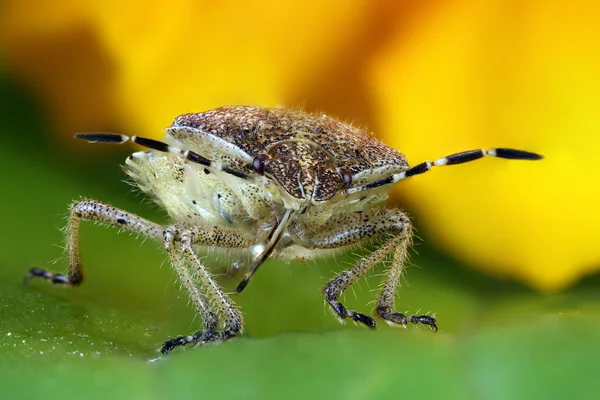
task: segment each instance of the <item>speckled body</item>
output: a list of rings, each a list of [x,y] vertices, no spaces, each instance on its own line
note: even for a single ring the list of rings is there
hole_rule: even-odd
[[[243,317],[229,296],[220,288],[197,253],[209,249],[222,249],[247,267],[245,276],[236,289],[238,293],[244,289],[255,272],[268,258],[307,259],[361,243],[369,239],[379,239],[379,247],[327,283],[323,289],[325,300],[340,320],[350,319],[372,328],[377,324],[370,316],[346,308],[339,300],[344,291],[386,257],[392,255],[381,286],[374,314],[388,323],[405,326],[409,323],[424,324],[437,331],[436,318],[427,315],[409,316],[394,311],[394,296],[404,267],[412,237],[412,226],[407,216],[397,209],[380,207],[393,183],[428,171],[434,166],[454,165],[475,160],[487,155],[503,158],[537,160],[542,156],[520,150],[499,148],[470,150],[409,167],[403,154],[384,145],[366,132],[323,115],[313,115],[297,111],[243,106],[233,106],[177,117],[162,141],[126,135],[99,133],[76,134],[77,138],[92,142],[115,143],[134,142],[153,150],[133,153],[126,161],[126,170],[139,186],[168,212],[173,221],[163,226],[100,201],[88,199],[71,204],[66,243],[69,265],[68,274],[56,274],[40,268],[31,269],[27,278],[40,277],[57,284],[78,285],[84,280],[84,271],[79,252],[79,225],[81,220],[100,222],[161,242],[173,266],[203,321],[204,328],[191,335],[177,337],[164,342],[161,351],[166,354],[176,347],[231,339],[243,330]]]
[[[167,210],[174,221],[192,226],[199,224],[231,226],[261,238],[267,234],[288,209],[296,212],[274,254],[286,258],[311,258],[319,252],[308,244],[304,238],[330,224],[336,224],[336,214],[372,208],[386,199],[389,187],[349,196],[343,192],[349,187],[359,186],[407,169],[408,165],[403,154],[384,145],[371,135],[357,128],[324,115],[315,115],[283,109],[235,106],[220,108],[197,114],[180,115],[166,131],[165,142],[178,148],[193,151],[214,162],[219,168],[210,168],[188,162],[178,154],[153,151],[134,153],[127,161],[127,171],[141,188]],[[268,155],[270,161],[261,175],[252,168],[252,160],[260,154]],[[223,172],[225,167],[247,176],[242,178]],[[352,181],[348,187],[341,172],[351,173]]]

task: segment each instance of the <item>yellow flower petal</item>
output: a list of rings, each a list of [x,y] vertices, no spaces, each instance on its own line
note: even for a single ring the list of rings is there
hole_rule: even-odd
[[[88,3],[76,0],[68,0],[57,2],[41,2],[29,0],[7,0],[0,3],[0,47],[6,69],[12,69],[13,74],[30,87],[48,109],[47,116],[57,125],[57,132],[70,140],[74,130],[92,130],[109,129],[116,124],[116,107],[111,88],[111,84],[114,73],[113,66],[103,50],[90,24]]]
[[[539,152],[546,156],[545,160],[533,162],[486,159],[462,166],[437,168],[427,174],[402,183],[397,187],[417,212],[419,221],[437,242],[471,264],[499,275],[512,276],[545,291],[560,289],[600,267],[600,248],[597,244],[600,215],[596,210],[596,200],[600,190],[597,161],[600,142],[600,7],[596,2],[538,1],[509,2],[454,1],[441,3],[408,28],[403,27],[385,53],[374,63],[372,76],[380,125],[385,142],[405,152],[413,164],[459,151],[484,147],[513,147]]]
[[[368,1],[348,2],[336,1],[274,2],[266,0],[228,2],[173,0],[168,5],[138,0],[128,1],[98,1],[43,3],[34,6],[26,2],[8,1],[2,6],[11,13],[0,13],[8,23],[2,30],[3,47],[16,71],[27,68],[26,78],[41,86],[69,126],[83,115],[96,113],[106,117],[115,110],[119,114],[104,124],[124,127],[130,133],[159,137],[176,115],[187,112],[201,111],[223,105],[241,103],[267,105],[283,105],[309,83],[316,72],[338,61],[339,49],[354,36],[371,6]],[[42,63],[31,47],[47,51],[48,42],[53,50],[60,49],[59,43],[70,44],[59,57],[46,57]],[[90,60],[105,60],[109,71],[99,70]],[[36,9],[35,17],[29,22],[26,17],[32,8]],[[26,47],[15,39],[24,37],[28,39]],[[69,100],[64,98],[64,86],[69,88]],[[98,93],[105,104],[97,104]],[[60,73],[64,67],[70,74]]]

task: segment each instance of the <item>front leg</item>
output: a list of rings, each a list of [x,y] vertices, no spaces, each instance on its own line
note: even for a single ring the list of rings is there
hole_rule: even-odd
[[[368,239],[379,238],[384,238],[382,245],[369,255],[361,260],[353,267],[343,272],[327,284],[324,288],[325,299],[340,319],[350,318],[374,329],[376,323],[371,317],[348,309],[338,300],[344,291],[392,252],[394,253],[392,263],[387,272],[375,312],[377,316],[390,323],[404,326],[409,322],[429,325],[433,331],[437,330],[435,318],[423,315],[419,316],[406,316],[402,314],[393,312],[393,305],[398,282],[401,276],[407,256],[407,252],[412,238],[412,227],[408,217],[398,210],[373,210],[369,211],[344,214],[330,221],[331,228],[323,232],[310,235],[300,238],[308,243],[311,247],[317,249],[330,249],[343,247],[363,242]]]
[[[193,244],[201,244],[207,246],[234,248],[248,248],[255,244],[255,239],[245,235],[232,228],[221,226],[199,226],[181,230],[176,226],[166,228],[164,245],[174,267],[180,274],[185,283],[192,298],[199,306],[199,310],[205,322],[205,328],[191,335],[176,337],[165,342],[162,347],[161,352],[165,354],[180,346],[185,346],[189,344],[203,344],[209,342],[228,340],[236,336],[243,329],[243,320],[241,314],[232,301],[219,286],[197,256],[193,248]],[[192,285],[188,265],[190,266],[195,279],[200,285]],[[217,312],[224,322],[222,327],[218,326]]]
[[[86,199],[72,204],[70,208],[69,220],[66,229],[67,236],[66,243],[68,262],[68,271],[66,275],[55,273],[39,268],[32,268],[26,277],[26,281],[34,277],[40,277],[46,279],[55,284],[80,285],[84,278],[84,270],[79,251],[79,230],[80,220],[96,221],[107,225],[117,227],[159,241],[163,238],[163,227],[136,215],[104,203],[94,200]]]
[[[95,221],[120,228],[162,242],[171,259],[173,265],[203,321],[205,329],[191,336],[185,336],[169,340],[163,345],[162,352],[166,353],[178,346],[190,343],[202,343],[218,340],[226,340],[236,335],[242,328],[241,316],[227,296],[222,292],[201,264],[193,252],[192,243],[199,243],[221,247],[232,247],[245,248],[255,244],[253,239],[242,235],[233,229],[225,227],[198,227],[183,231],[180,235],[177,226],[164,227],[133,214],[95,200],[84,200],[71,204],[68,227],[66,228],[67,240],[68,271],[66,275],[54,273],[40,268],[31,269],[25,280],[35,277],[44,278],[56,284],[78,285],[83,281],[84,273],[79,252],[79,225],[81,220]],[[219,333],[219,320],[217,311],[225,316],[226,329]],[[194,264],[195,270],[191,271],[187,268],[186,259]],[[185,255],[185,260],[181,256],[181,250]],[[200,286],[195,282],[200,281]]]

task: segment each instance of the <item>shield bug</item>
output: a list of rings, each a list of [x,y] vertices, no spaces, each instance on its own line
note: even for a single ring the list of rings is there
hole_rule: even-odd
[[[340,320],[348,318],[372,328],[377,324],[372,317],[346,308],[339,300],[344,291],[390,254],[392,258],[383,282],[374,312],[375,316],[389,323],[405,326],[409,323],[426,325],[437,332],[436,318],[425,315],[405,315],[394,310],[394,297],[411,242],[411,221],[402,211],[382,207],[394,183],[429,171],[432,167],[459,164],[490,156],[510,159],[537,160],[543,156],[526,151],[502,148],[465,151],[410,167],[402,153],[386,146],[366,132],[324,115],[315,115],[297,111],[244,106],[230,106],[195,114],[185,114],[176,118],[161,141],[134,136],[100,133],[76,134],[77,138],[91,142],[120,143],[131,141],[150,150],[129,155],[126,161],[126,171],[139,187],[167,211],[173,222],[163,226],[96,200],[82,200],[71,204],[67,235],[68,273],[63,275],[36,268],[30,270],[27,278],[42,277],[55,284],[80,285],[84,276],[78,248],[78,233],[80,220],[96,221],[151,238],[163,244],[164,248],[203,321],[203,329],[193,334],[168,340],[162,346],[162,352],[167,353],[179,346],[225,340],[235,337],[243,328],[243,317],[228,295],[224,293],[198,256],[202,248],[234,249],[248,260],[247,272],[236,289],[241,292],[264,261],[270,257],[288,260],[313,258],[375,238],[381,243],[377,249],[327,283],[323,289],[325,300]]]

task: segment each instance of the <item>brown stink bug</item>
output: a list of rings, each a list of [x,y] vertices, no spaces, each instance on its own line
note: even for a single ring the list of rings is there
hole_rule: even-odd
[[[78,248],[78,232],[81,219],[101,222],[151,238],[163,244],[164,248],[203,321],[204,328],[194,334],[167,340],[161,348],[164,354],[179,346],[225,340],[235,337],[243,328],[242,315],[206,269],[197,254],[203,247],[233,249],[250,261],[245,276],[237,288],[238,293],[244,289],[252,276],[267,258],[279,258],[288,260],[314,258],[374,238],[381,239],[381,246],[327,283],[323,289],[325,300],[340,319],[348,318],[374,328],[374,318],[346,308],[338,299],[347,288],[391,253],[392,257],[373,314],[389,323],[405,326],[410,323],[427,325],[437,331],[436,319],[426,315],[408,316],[394,311],[394,297],[411,241],[411,222],[401,210],[381,208],[395,182],[429,171],[433,167],[469,162],[488,155],[508,159],[539,160],[541,155],[524,151],[504,148],[470,150],[410,167],[401,153],[386,146],[366,132],[324,115],[313,115],[298,111],[242,106],[232,106],[177,117],[162,141],[116,134],[94,133],[76,134],[77,138],[95,142],[121,143],[129,140],[151,150],[133,153],[126,159],[126,170],[139,187],[169,212],[173,223],[163,226],[96,200],[83,200],[72,203],[67,232],[68,274],[56,274],[37,268],[31,270],[27,278],[42,277],[56,284],[79,285],[84,276]]]

